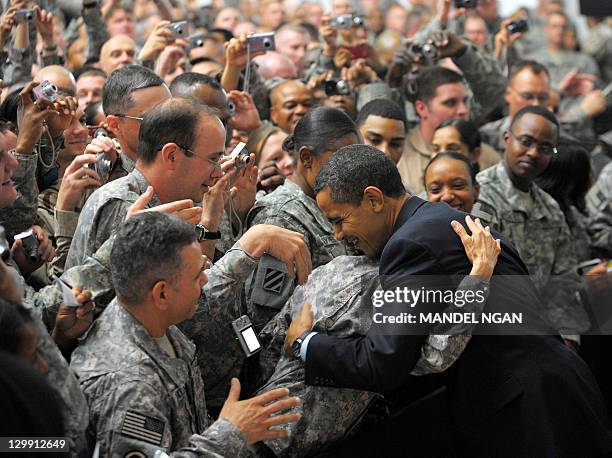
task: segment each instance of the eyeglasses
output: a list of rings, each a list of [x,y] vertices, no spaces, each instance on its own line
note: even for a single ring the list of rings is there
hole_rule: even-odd
[[[121,114],[115,114],[114,116],[121,118],[132,119],[138,121],[143,121],[143,117],[138,117]]]
[[[216,168],[221,167],[221,166],[220,162],[223,157],[223,155],[216,161],[214,161],[200,154],[196,153],[196,152],[177,143],[175,143],[178,147],[186,152],[190,153],[191,155],[196,156],[210,163],[213,167],[213,172]]]
[[[536,139],[528,135],[516,136],[510,129],[509,131],[510,135],[517,140],[520,145],[527,150],[536,147],[537,152],[545,156],[557,155],[557,148],[553,145],[549,143],[538,143]]]
[[[546,103],[550,98],[550,94],[547,92],[540,93],[520,92],[515,89],[510,87],[513,91],[517,93],[523,100],[530,102],[536,100],[541,103]]]

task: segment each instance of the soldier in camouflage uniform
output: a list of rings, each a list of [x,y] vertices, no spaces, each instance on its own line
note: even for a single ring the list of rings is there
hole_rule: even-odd
[[[296,163],[294,174],[273,192],[257,200],[247,216],[246,227],[252,227],[258,224],[271,224],[304,234],[305,240],[312,256],[313,268],[323,265],[338,256],[347,254],[343,244],[335,239],[331,225],[316,203],[312,189],[318,168],[324,165],[334,152],[340,147],[358,142],[359,138],[357,128],[350,118],[339,110],[331,108],[318,108],[306,114],[298,123],[293,134],[289,135],[282,147],[293,156]],[[268,259],[263,259],[261,265],[246,286],[247,305],[250,318],[258,330],[262,329],[265,325],[283,306],[294,290],[291,286],[287,287],[288,280],[272,262],[268,266]]]
[[[612,162],[603,168],[596,182],[587,195],[587,207],[589,214],[589,220],[587,225],[587,229],[591,238],[591,248],[602,257],[608,259],[612,258]]]
[[[364,256],[340,256],[313,271],[306,284],[297,287],[289,301],[274,319],[268,323],[259,336],[264,347],[259,356],[260,393],[276,387],[286,387],[302,399],[302,404],[296,409],[304,413],[298,422],[289,426],[291,433],[289,438],[265,442],[279,456],[303,456],[348,435],[351,430],[358,427],[364,413],[377,397],[374,393],[356,390],[313,386],[305,386],[304,365],[301,359],[282,355],[285,334],[289,325],[288,317],[294,316],[305,301],[312,304],[314,316],[314,331],[340,336],[365,335],[372,324],[372,310],[368,296],[379,286],[378,273],[378,264]],[[470,340],[471,326],[450,328],[440,324],[435,330],[436,334],[429,336],[421,350],[421,356],[411,374],[424,375],[444,371],[457,360]],[[466,276],[458,289],[466,290],[483,291],[486,297],[488,293],[487,282],[476,277]],[[470,304],[470,312],[478,313],[482,311],[486,301]],[[455,309],[454,303],[448,309]]]
[[[506,150],[504,161],[476,176],[480,187],[480,193],[471,213],[485,221],[513,242],[527,267],[547,309],[545,313],[550,323],[565,336],[574,336],[587,330],[590,324],[582,305],[576,299],[576,294],[580,287],[580,280],[576,272],[577,262],[565,217],[554,199],[532,182],[548,167],[558,138],[558,122],[552,113],[543,107],[528,107],[519,111],[505,136]]]
[[[77,373],[90,407],[91,424],[101,456],[125,456],[132,451],[151,456],[158,450],[169,452],[173,456],[237,456],[247,444],[278,435],[272,431],[258,433],[253,431],[260,420],[245,409],[265,409],[263,405],[288,393],[284,390],[243,402],[245,412],[238,415],[239,407],[224,409],[220,419],[209,425],[204,394],[204,388],[195,356],[196,348],[175,325],[193,315],[201,287],[206,283],[205,264],[192,226],[178,219],[155,212],[147,212],[130,218],[119,231],[112,250],[111,271],[118,295],[88,332],[86,339],[73,354],[71,366]],[[264,417],[271,427],[297,419],[290,415],[277,416],[273,419]],[[270,414],[297,405],[295,397],[270,409]],[[239,392],[234,385],[226,404],[237,402]],[[167,293],[158,294],[158,287],[169,288]],[[159,300],[171,302],[161,309]],[[248,434],[240,432],[242,426]],[[143,266],[155,266],[150,270]]]

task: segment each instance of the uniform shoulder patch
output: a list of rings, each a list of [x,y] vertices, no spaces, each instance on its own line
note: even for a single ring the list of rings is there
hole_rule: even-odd
[[[491,222],[493,218],[495,211],[493,207],[487,204],[477,201],[474,205],[470,213],[473,217],[478,218],[487,222]]]
[[[120,432],[122,435],[155,445],[160,446],[162,442],[163,435],[165,424],[162,420],[153,417],[147,416],[131,410],[127,410],[125,414]]]

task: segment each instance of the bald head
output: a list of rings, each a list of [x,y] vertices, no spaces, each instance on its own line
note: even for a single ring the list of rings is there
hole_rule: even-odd
[[[265,55],[258,56],[253,59],[258,65],[260,74],[266,81],[274,77],[278,77],[286,79],[292,79],[297,77],[296,69],[290,59],[284,55],[274,51],[268,51]]]
[[[117,69],[133,63],[136,50],[136,43],[132,38],[126,35],[116,35],[105,42],[101,49],[100,58],[100,67],[108,76],[115,70]]]
[[[76,96],[76,82],[72,73],[63,67],[56,65],[50,65],[39,70],[34,77],[34,80],[40,82],[47,80],[54,84],[61,91],[69,95]]]

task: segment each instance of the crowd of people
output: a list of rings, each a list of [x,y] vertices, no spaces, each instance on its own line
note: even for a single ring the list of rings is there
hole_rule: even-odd
[[[561,0],[539,0],[537,9],[521,8],[501,18],[496,0],[332,0],[328,6],[316,0],[45,0],[5,0],[0,7],[0,390],[4,409],[0,437],[65,437],[64,457],[138,457],[361,456],[612,457],[612,331],[608,324],[612,302],[612,22],[612,9],[589,15],[582,35]],[[415,302],[410,311],[519,312],[529,323],[529,331],[484,333],[472,323],[428,324],[391,332],[373,317],[372,296],[400,285],[444,289],[452,276],[455,302]],[[467,306],[456,298],[469,294],[484,300]]]

